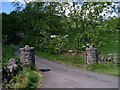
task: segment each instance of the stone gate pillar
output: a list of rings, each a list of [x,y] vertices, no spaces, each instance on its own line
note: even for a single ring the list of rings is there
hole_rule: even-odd
[[[88,47],[90,48],[86,48],[86,64],[93,64],[98,63],[98,59],[99,55],[98,57],[98,52],[97,48],[95,48],[92,46]]]
[[[20,59],[23,65],[27,65],[32,66],[30,65],[35,66],[35,60],[34,51],[34,47],[30,47],[29,45],[25,45],[25,47],[24,48],[20,48]]]

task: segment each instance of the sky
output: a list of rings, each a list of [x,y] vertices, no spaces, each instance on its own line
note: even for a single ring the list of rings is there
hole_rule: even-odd
[[[5,2],[6,1],[2,1],[0,0],[0,13],[4,12],[8,14],[15,9],[15,8],[11,2],[11,1],[15,1],[13,0],[9,0]],[[21,0],[19,0],[19,1],[20,1]],[[29,0],[29,1],[30,1],[31,0]]]
[[[2,2],[2,4],[0,4],[0,6],[2,9],[1,8],[0,13],[3,12],[7,13],[8,14],[15,9],[11,2]]]

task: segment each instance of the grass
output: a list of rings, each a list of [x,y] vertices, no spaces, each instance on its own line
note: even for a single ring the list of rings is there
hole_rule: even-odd
[[[59,63],[70,65],[80,67],[83,63],[84,65],[84,58],[80,55],[75,55],[61,54],[51,54],[47,52],[42,52],[36,51],[36,54],[40,56],[48,59]]]
[[[42,76],[41,76],[39,72],[35,71],[32,70],[28,68],[24,68],[23,71],[22,71],[15,77],[9,82],[11,82],[9,86],[10,86],[10,88],[20,89],[31,90],[31,89],[34,90],[39,86],[41,79]]]
[[[118,76],[118,67],[114,65],[107,63],[109,64],[97,64],[87,65],[86,68],[87,70],[99,73],[107,74],[111,75]]]
[[[2,66],[2,62],[0,60],[0,69]]]
[[[117,33],[113,33],[111,37],[109,37],[106,43],[103,47],[99,48],[101,54],[104,55],[110,54],[113,53],[118,53],[118,33],[116,32]]]
[[[15,57],[15,50],[13,45],[6,45],[4,46],[3,47],[3,51],[2,56],[3,54],[2,61],[2,66],[5,66],[9,60],[11,58]]]
[[[61,54],[60,55],[56,54],[52,54],[45,52],[41,52],[37,51],[36,53],[37,55],[48,59],[62,64],[69,65],[82,69],[83,69],[94,72],[106,74],[118,76],[118,67],[114,65],[107,63],[109,64],[99,64],[85,65],[84,63],[84,59],[82,55],[75,55]]]
[[[23,89],[27,90],[32,89],[33,90],[34,88],[34,90],[39,86],[41,79],[42,76],[40,74],[37,70],[33,70],[29,68],[23,68],[23,72],[22,70],[21,72],[16,75],[18,76],[13,77],[9,84],[6,85],[7,87],[17,89]],[[7,45],[3,47],[3,55],[2,62],[0,62],[0,66],[5,66],[8,62],[10,58],[16,58],[15,55],[15,49],[13,45]]]
[[[51,54],[47,52],[44,52],[36,51],[37,55],[41,56],[42,57],[46,58],[53,61],[68,65],[70,65],[84,69],[83,68],[85,68],[87,70],[95,72],[107,74],[114,75],[116,75],[117,77],[118,73],[118,67],[114,65],[107,63],[109,64],[96,64],[88,65],[84,65],[84,57],[81,55],[75,55],[61,54],[57,55],[59,54]],[[105,45],[104,46],[99,48],[100,55],[106,55],[116,53],[118,53],[118,41],[117,43],[118,39],[118,33],[116,32],[117,33],[113,33],[111,37],[109,37]]]

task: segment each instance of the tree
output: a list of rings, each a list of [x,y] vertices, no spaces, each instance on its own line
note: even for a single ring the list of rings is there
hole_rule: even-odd
[[[17,44],[19,41],[19,37],[17,36],[17,32],[18,34],[20,27],[19,29],[20,25],[19,22],[16,21],[19,21],[17,17],[16,16],[16,12],[12,11],[14,12],[11,12],[11,14],[2,13],[2,31],[3,43],[8,44]]]
[[[61,10],[60,8],[61,14],[64,18],[64,22],[65,22],[69,25],[67,26],[68,28],[68,34],[72,34],[69,36],[77,38],[75,39],[72,38],[72,40],[76,40],[76,46],[77,50],[82,49],[81,47],[85,47],[90,45],[94,45],[96,47],[100,47],[103,43],[100,42],[104,42],[108,35],[104,34],[100,34],[102,33],[106,33],[109,34],[112,33],[109,29],[110,24],[107,21],[111,18],[106,16],[109,16],[106,14],[110,13],[110,14],[114,12],[114,11],[110,9],[113,7],[114,7],[112,3],[108,2],[83,2],[82,6],[77,3],[63,3],[61,6]],[[66,11],[69,11],[68,15],[66,17]],[[62,8],[63,6],[64,8],[64,9]],[[109,33],[106,32],[111,32]],[[114,29],[113,27],[112,29]],[[106,23],[105,21],[106,20]],[[100,28],[101,27],[103,28]],[[103,29],[105,30],[102,30]]]
[[[116,11],[112,10],[106,8],[113,8],[114,5],[112,3],[94,2],[83,2],[80,6],[80,4],[74,2],[70,3],[64,3],[38,2],[40,3],[33,2],[29,3],[26,3],[26,6],[22,10],[18,9],[22,7],[17,4],[19,3],[15,4],[16,10],[12,12],[8,15],[7,14],[3,14],[3,34],[4,40],[8,40],[5,42],[13,43],[13,38],[16,37],[18,38],[16,41],[19,39],[18,37],[19,33],[24,33],[24,38],[22,39],[22,43],[25,44],[29,44],[36,47],[37,48],[44,51],[49,50],[52,41],[50,37],[52,35],[58,35],[63,36],[68,35],[69,42],[65,42],[68,43],[67,48],[72,49],[70,48],[75,49],[79,52],[79,50],[83,50],[88,46],[93,45],[98,48],[102,46],[108,37],[112,32],[116,30],[116,24],[114,23],[117,23],[116,18],[111,18],[106,16],[109,16],[106,14],[111,13]]]

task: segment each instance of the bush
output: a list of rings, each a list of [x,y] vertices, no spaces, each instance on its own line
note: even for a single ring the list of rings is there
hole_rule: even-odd
[[[9,85],[11,89],[12,88],[26,88],[28,85],[28,81],[27,77],[26,77],[21,73],[19,74],[10,81],[11,84]]]
[[[28,83],[27,88],[37,88],[39,80],[40,80],[40,77],[38,73],[34,71],[31,70],[31,69],[27,69],[23,71],[26,71],[24,72],[26,77],[28,78]]]
[[[57,36],[51,40],[49,47],[49,49],[50,53],[57,54],[59,54],[66,51],[67,49],[68,42],[68,38],[65,36],[59,36],[61,35]]]
[[[10,81],[9,87],[11,88],[22,89],[22,88],[27,89],[33,88],[33,89],[37,88],[39,84],[40,78],[39,72],[34,71],[29,68],[24,68],[23,71],[22,71],[15,77]]]
[[[3,45],[3,50],[2,55],[3,53],[2,57],[3,55],[2,60],[2,65],[5,66],[6,64],[9,60],[9,59],[14,57],[15,55],[15,50],[14,45],[5,45],[4,47]]]

